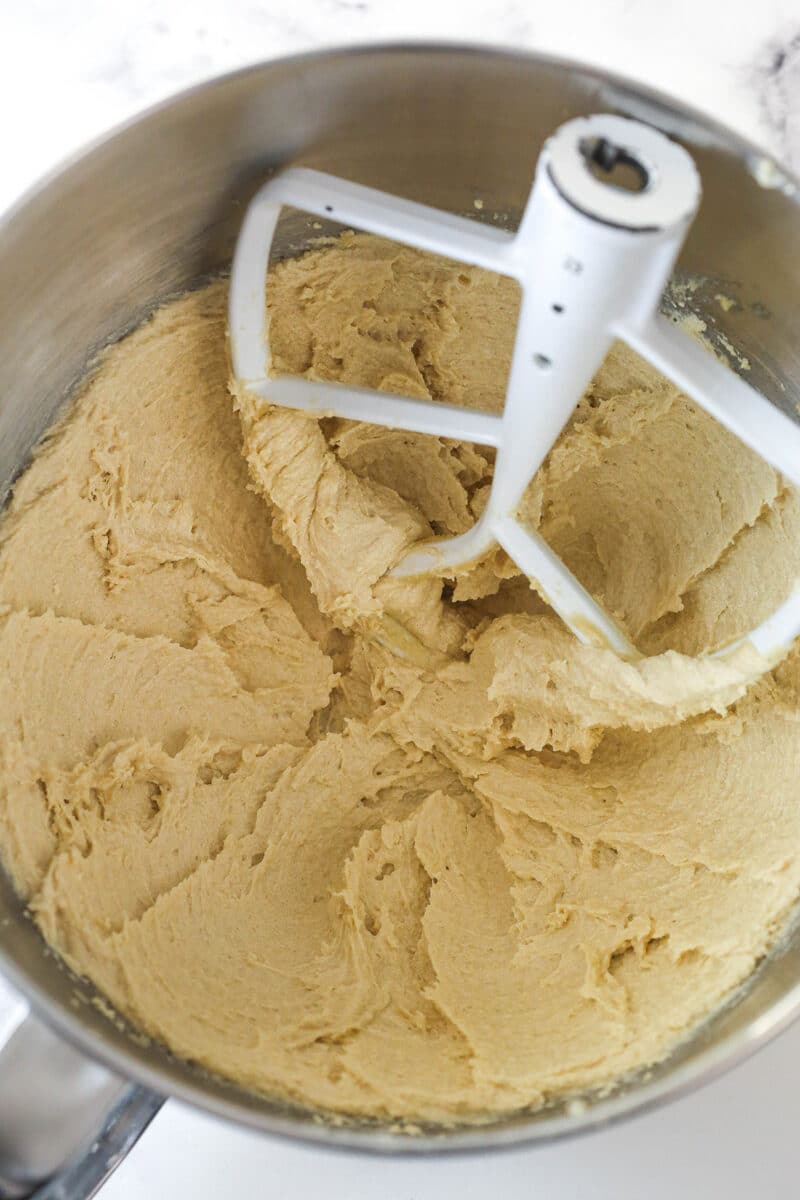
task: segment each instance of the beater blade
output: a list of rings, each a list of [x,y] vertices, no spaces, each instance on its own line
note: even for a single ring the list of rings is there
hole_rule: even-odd
[[[547,140],[540,155],[531,194],[517,233],[513,234],[308,169],[291,168],[266,182],[250,204],[238,241],[232,270],[229,325],[233,369],[239,385],[272,404],[490,446],[497,450],[492,484],[484,511],[473,528],[454,537],[429,540],[412,549],[394,568],[395,575],[437,574],[448,577],[499,544],[581,641],[609,648],[626,659],[641,657],[625,633],[545,542],[518,517],[520,501],[616,338],[624,341],[796,485],[800,486],[800,428],[745,382],[658,313],[658,305],[701,198],[700,179],[689,153],[651,126],[614,115],[599,115],[568,121]],[[515,279],[522,297],[503,413],[499,415],[334,383],[271,375],[267,298],[269,253],[279,217],[285,205]],[[779,660],[800,630],[800,587],[757,629],[714,653],[728,656],[748,641],[769,664]]]

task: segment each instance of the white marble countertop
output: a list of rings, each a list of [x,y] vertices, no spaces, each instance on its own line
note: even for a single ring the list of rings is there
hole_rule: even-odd
[[[17,0],[0,5],[0,95],[4,153],[0,173],[0,210],[12,202],[31,182],[77,146],[151,102],[211,75],[261,59],[336,44],[438,38],[527,48],[592,62],[673,93],[745,133],[800,171],[800,0],[472,0]],[[287,1200],[375,1200],[471,1199],[499,1192],[511,1200],[535,1195],[550,1200],[690,1200],[776,1198],[796,1194],[800,1027],[796,1027],[748,1063],[708,1088],[659,1112],[575,1143],[491,1158],[400,1163],[328,1154],[235,1131],[170,1102],[104,1191],[104,1200],[268,1195]],[[0,1025],[10,1009],[0,987]]]

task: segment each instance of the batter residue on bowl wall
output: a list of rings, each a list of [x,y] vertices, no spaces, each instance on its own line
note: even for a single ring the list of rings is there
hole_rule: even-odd
[[[224,282],[171,303],[107,354],[70,413],[20,480],[3,526],[0,562],[0,847],[47,940],[136,1024],[180,1054],[249,1086],[341,1112],[450,1119],[498,1113],[605,1080],[660,1057],[747,976],[783,923],[800,887],[800,663],[796,654],[749,690],[731,673],[690,657],[747,629],[783,595],[800,569],[800,505],[778,476],[625,349],[614,350],[525,499],[527,516],[653,658],[635,667],[577,643],[499,551],[453,582],[393,580],[385,572],[417,538],[467,529],[482,508],[492,467],[487,452],[431,438],[276,410],[228,390]],[[272,291],[273,348],[279,369],[497,409],[501,404],[517,302],[511,283],[366,237],[348,236],[276,269]]]

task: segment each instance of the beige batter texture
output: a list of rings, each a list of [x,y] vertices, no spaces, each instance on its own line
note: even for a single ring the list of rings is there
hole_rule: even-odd
[[[531,521],[652,657],[634,666],[577,643],[499,550],[454,581],[388,579],[387,570],[420,537],[464,531],[482,509],[493,467],[487,452],[443,440],[283,411],[229,391],[223,282],[169,304],[110,352],[19,483],[0,532],[0,847],[46,939],[138,1026],[182,1055],[247,1086],[339,1112],[448,1120],[480,1118],[598,1084],[659,1058],[746,978],[781,927],[800,887],[800,658],[794,654],[763,680],[691,657],[744,631],[781,599],[800,570],[800,504],[778,476],[627,350],[611,354],[524,500]],[[278,369],[498,410],[501,406],[518,299],[510,282],[362,236],[347,235],[275,270],[271,295],[272,342]]]

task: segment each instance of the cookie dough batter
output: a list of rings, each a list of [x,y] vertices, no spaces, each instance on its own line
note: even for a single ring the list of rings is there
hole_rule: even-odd
[[[781,927],[800,887],[800,656],[755,683],[690,657],[754,625],[800,575],[800,505],[778,476],[627,350],[614,350],[525,498],[525,514],[653,658],[636,667],[577,643],[499,550],[455,580],[394,581],[385,573],[415,539],[467,529],[484,504],[493,466],[488,452],[438,439],[272,409],[228,388],[224,282],[171,303],[108,353],[19,483],[0,531],[0,848],[47,941],[136,1025],[180,1054],[249,1087],[340,1112],[441,1120],[478,1119],[597,1084],[660,1058],[747,977]],[[501,407],[518,297],[511,282],[366,237],[347,235],[275,270],[271,293],[273,353],[281,370],[495,409]]]

